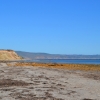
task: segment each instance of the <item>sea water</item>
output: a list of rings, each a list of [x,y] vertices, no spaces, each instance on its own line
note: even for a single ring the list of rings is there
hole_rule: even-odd
[[[43,59],[39,60],[29,60],[25,62],[34,62],[47,63],[58,63],[71,64],[100,64],[100,59]]]

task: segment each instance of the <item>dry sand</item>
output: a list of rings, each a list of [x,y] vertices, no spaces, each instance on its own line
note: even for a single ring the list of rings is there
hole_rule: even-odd
[[[9,67],[4,63],[0,63],[0,100],[100,100],[100,71],[88,71],[70,70],[48,68],[34,67],[29,66],[27,67]]]

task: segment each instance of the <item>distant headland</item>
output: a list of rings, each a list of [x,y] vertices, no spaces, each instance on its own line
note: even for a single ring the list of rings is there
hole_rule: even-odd
[[[26,59],[34,60],[35,59],[100,59],[100,55],[70,55],[66,54],[66,55],[59,54],[55,54],[41,53],[37,53],[29,52],[19,51],[15,51],[17,54]]]

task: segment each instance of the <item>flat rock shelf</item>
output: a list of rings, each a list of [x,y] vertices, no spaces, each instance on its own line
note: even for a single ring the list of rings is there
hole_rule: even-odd
[[[100,100],[100,71],[92,71],[74,70],[54,68],[45,67],[25,66],[24,67],[18,66],[9,66],[5,63],[0,63],[0,100]],[[14,63],[11,64],[14,65]]]

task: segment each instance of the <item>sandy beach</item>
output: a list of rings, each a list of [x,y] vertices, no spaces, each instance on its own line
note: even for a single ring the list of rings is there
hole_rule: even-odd
[[[100,100],[100,71],[88,71],[74,70],[51,68],[40,67],[26,66],[22,67],[18,66],[7,66],[7,64],[5,63],[0,63],[0,100]]]

